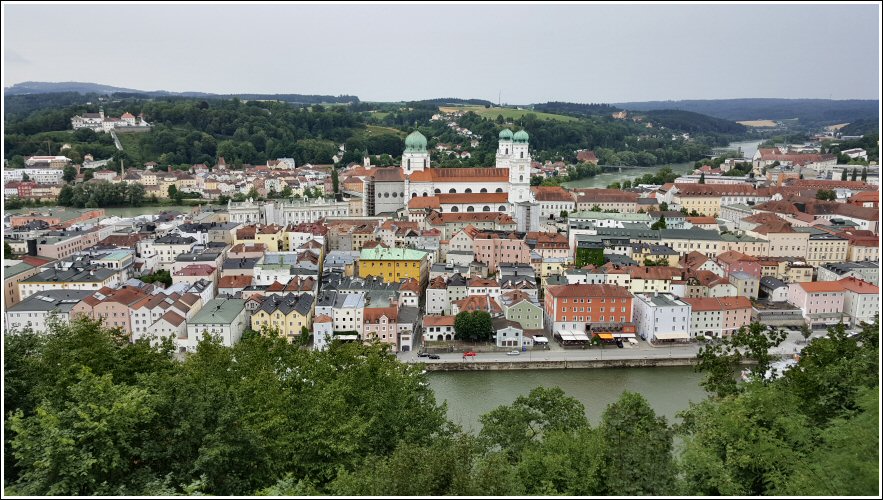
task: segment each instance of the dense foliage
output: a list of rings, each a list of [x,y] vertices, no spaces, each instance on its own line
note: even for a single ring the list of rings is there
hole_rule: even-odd
[[[67,184],[62,187],[57,201],[58,205],[69,207],[82,208],[115,207],[135,207],[140,206],[144,203],[145,188],[140,184],[113,183],[106,181],[94,181],[73,185]]]
[[[648,111],[644,113],[648,120],[652,121],[655,125],[659,125],[670,129],[692,133],[712,132],[716,133],[735,134],[746,133],[747,127],[729,120],[725,120],[693,112],[680,110],[665,109],[661,110]]]
[[[54,323],[46,334],[27,332],[4,336],[4,372],[6,495],[160,495],[183,494],[244,495],[615,495],[878,495],[879,322],[864,327],[858,339],[847,338],[843,326],[831,329],[828,338],[814,339],[803,351],[799,364],[777,379],[756,378],[689,408],[678,426],[657,415],[641,395],[627,392],[606,408],[597,427],[589,424],[584,406],[557,388],[537,388],[481,417],[482,429],[478,435],[463,434],[445,419],[445,407],[437,405],[420,367],[400,363],[382,345],[334,344],[326,352],[306,351],[269,331],[249,333],[231,349],[206,339],[195,352],[178,361],[168,341],[153,348],[146,340],[132,344],[120,330],[83,318],[67,323]],[[736,342],[750,358],[777,339],[764,329],[748,328]],[[683,439],[682,451],[674,450],[675,435]]]

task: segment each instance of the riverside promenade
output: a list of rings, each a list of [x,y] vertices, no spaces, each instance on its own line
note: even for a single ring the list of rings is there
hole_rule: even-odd
[[[557,345],[552,345],[550,349],[529,350],[515,355],[510,355],[505,352],[482,352],[473,357],[464,358],[462,352],[439,353],[439,359],[430,359],[426,357],[418,357],[416,351],[397,353],[399,361],[410,363],[424,363],[426,371],[467,371],[557,369],[617,368],[632,367],[681,366],[691,366],[695,364],[700,345],[696,343],[660,346],[655,346],[640,340],[638,346],[619,348],[611,344],[602,348],[574,349],[566,350]],[[779,346],[771,350],[772,354],[781,357],[790,357],[804,346],[803,340],[798,331],[789,331],[787,339]],[[825,332],[816,332],[812,338],[823,336]]]

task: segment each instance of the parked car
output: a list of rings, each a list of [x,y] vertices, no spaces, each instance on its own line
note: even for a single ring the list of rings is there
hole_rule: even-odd
[[[429,359],[440,359],[440,356],[436,354],[429,354]]]
[[[507,352],[507,355],[512,356],[520,355],[520,351],[514,350],[516,351],[513,351]]]
[[[418,355],[418,357],[428,357],[429,355],[429,353],[425,352],[419,352]]]

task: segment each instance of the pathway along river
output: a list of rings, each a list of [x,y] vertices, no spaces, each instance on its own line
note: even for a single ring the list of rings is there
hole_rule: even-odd
[[[566,394],[579,400],[586,408],[586,415],[592,425],[597,425],[605,408],[617,400],[624,390],[642,394],[658,414],[666,417],[670,423],[676,420],[676,413],[687,408],[690,402],[700,402],[706,398],[706,394],[699,384],[704,375],[693,371],[693,367],[658,367],[654,368],[618,368],[506,371],[458,372],[429,372],[427,377],[439,403],[447,401],[449,418],[467,431],[477,432],[482,428],[478,418],[499,406],[511,404],[519,395],[527,395],[535,386],[560,387]]]

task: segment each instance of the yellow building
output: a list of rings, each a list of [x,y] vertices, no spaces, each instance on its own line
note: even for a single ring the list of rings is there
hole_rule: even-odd
[[[310,331],[315,303],[313,296],[307,292],[297,297],[294,293],[283,296],[273,294],[266,297],[252,315],[251,320],[251,330],[260,331],[265,326],[270,329],[277,329],[290,343],[302,334],[303,327]]]
[[[428,280],[428,252],[404,248],[387,248],[378,246],[374,248],[361,250],[358,266],[360,277],[365,278],[371,276],[381,277],[386,283],[397,283],[408,278],[417,280],[422,284]]]
[[[255,243],[262,243],[266,245],[267,251],[275,252],[276,251],[288,251],[289,239],[284,227],[274,224],[259,227],[256,231],[254,239]]]

